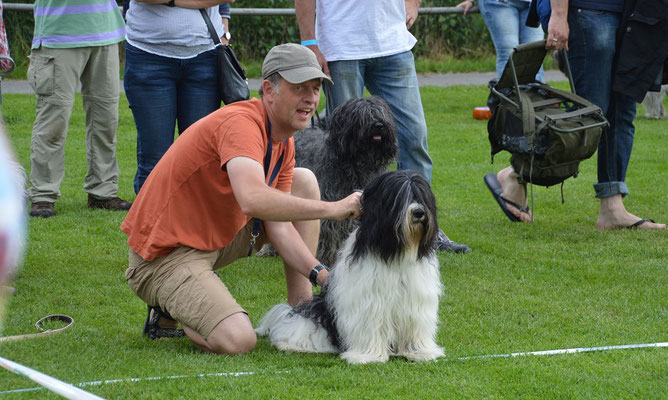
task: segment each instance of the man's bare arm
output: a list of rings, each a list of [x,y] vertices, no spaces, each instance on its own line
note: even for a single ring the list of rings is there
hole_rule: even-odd
[[[315,40],[316,0],[296,0],[294,1],[297,20],[300,32],[301,41],[311,40]],[[315,44],[306,46],[314,52],[319,63],[324,73],[330,76],[330,74],[326,60],[320,51],[318,45]]]
[[[264,171],[261,165],[256,161],[246,157],[237,157],[230,160],[226,165],[227,171],[235,197],[244,214],[270,221],[296,221],[322,219],[342,220],[348,218],[357,218],[360,214],[360,193],[354,193],[340,201],[330,202],[300,198],[267,186],[264,179]]]

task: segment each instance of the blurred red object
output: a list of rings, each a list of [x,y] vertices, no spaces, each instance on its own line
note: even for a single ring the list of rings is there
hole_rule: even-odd
[[[489,108],[490,107],[475,107],[473,113],[473,118],[481,120],[485,120],[491,118],[492,113],[491,112]]]

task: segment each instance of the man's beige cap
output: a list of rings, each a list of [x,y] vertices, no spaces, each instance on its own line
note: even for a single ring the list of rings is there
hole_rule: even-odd
[[[288,43],[274,46],[266,56],[263,63],[262,72],[262,78],[264,79],[277,72],[284,79],[290,83],[297,84],[305,82],[314,79],[324,79],[333,84],[332,80],[323,72],[314,53],[310,49],[300,44]]]

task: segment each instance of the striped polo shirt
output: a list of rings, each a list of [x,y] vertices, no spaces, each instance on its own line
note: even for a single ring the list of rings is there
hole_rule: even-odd
[[[109,45],[123,41],[125,36],[125,25],[117,4],[115,0],[36,0],[34,11],[35,26],[32,46],[33,50],[42,46],[53,48],[68,48]]]

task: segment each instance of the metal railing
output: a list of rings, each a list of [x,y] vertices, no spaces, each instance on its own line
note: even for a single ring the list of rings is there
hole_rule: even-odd
[[[278,8],[274,9],[266,8],[230,8],[230,14],[235,15],[277,16],[284,16],[295,15],[295,10],[290,8]],[[424,7],[419,9],[419,14],[460,14],[463,12],[463,8],[451,7]],[[3,3],[3,10],[28,11],[33,11],[34,7],[34,4],[11,3]],[[469,11],[469,13],[479,13],[478,7],[472,7]]]

